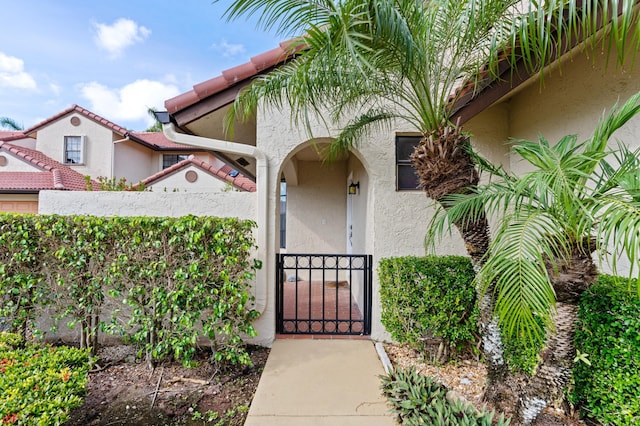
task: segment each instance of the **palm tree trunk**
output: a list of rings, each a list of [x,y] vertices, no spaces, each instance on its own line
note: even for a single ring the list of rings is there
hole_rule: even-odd
[[[547,268],[552,279],[557,301],[553,321],[555,330],[547,332],[547,339],[545,349],[541,352],[542,361],[522,393],[518,405],[518,420],[524,425],[531,425],[543,409],[550,405],[559,406],[563,401],[565,387],[571,379],[572,369],[576,351],[574,345],[575,327],[578,316],[579,302],[582,295],[597,278],[597,271],[590,254],[593,241],[589,241],[582,247],[575,249],[571,258],[567,261],[561,262],[556,272],[549,264]]]
[[[515,381],[509,380],[509,369],[504,357],[504,351],[500,329],[497,318],[494,313],[495,303],[493,285],[484,292],[479,286],[476,290],[480,313],[480,331],[482,342],[483,353],[487,367],[487,381],[485,389],[484,400],[490,403],[500,411],[506,413],[511,413],[516,405],[519,392],[518,385]],[[487,252],[490,239],[488,222],[484,214],[472,222],[459,222],[454,224],[459,231],[465,243],[465,247],[471,259],[475,272],[479,271],[485,261],[484,257]]]
[[[460,126],[450,126],[444,123],[439,129],[425,136],[410,158],[427,196],[441,203],[444,209],[449,208],[443,201],[447,195],[468,193],[479,181],[479,175],[469,151],[470,145],[469,137],[463,133]],[[493,291],[489,290],[483,295],[478,287],[477,292],[480,311],[480,326],[485,360],[488,368],[488,378],[486,399],[492,402],[506,398],[514,402],[512,389],[505,389],[504,384],[508,375],[508,368],[504,359],[502,341],[497,319],[494,315]],[[488,249],[490,239],[489,226],[486,217],[483,213],[472,220],[462,220],[454,223],[461,235],[476,272],[481,268]]]

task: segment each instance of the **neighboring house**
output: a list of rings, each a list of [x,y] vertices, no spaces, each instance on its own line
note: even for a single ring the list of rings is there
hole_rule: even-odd
[[[193,192],[220,192],[233,190],[255,192],[256,188],[255,183],[227,165],[218,168],[191,155],[189,157],[141,181],[144,188],[152,191]],[[214,157],[212,162],[219,161]]]
[[[232,169],[218,156],[211,152],[171,142],[160,132],[132,132],[77,105],[73,106],[22,132],[0,131],[0,140],[28,151],[30,156],[47,158],[46,164],[58,170],[73,171],[74,176],[88,176],[95,181],[101,177],[118,181],[124,177],[129,185],[144,181],[149,187],[156,186],[168,191],[220,191],[226,188],[227,183],[238,190],[249,190],[251,180],[237,170]],[[0,211],[37,211],[38,191],[53,189],[43,178],[28,173],[43,173],[24,170],[12,162],[0,168],[0,193],[11,193],[11,201],[4,204]],[[192,182],[176,175],[185,172],[183,167],[173,168],[176,164],[183,164],[191,157],[189,164],[202,168],[202,178]],[[86,184],[62,189],[86,190]],[[150,175],[155,178],[153,185],[146,181]],[[237,179],[229,178],[230,173],[236,175]],[[100,185],[93,183],[93,189],[98,189]],[[18,178],[24,181],[21,188]],[[18,199],[24,201],[16,205]],[[194,174],[189,172],[187,178]],[[42,183],[37,187],[36,182]]]
[[[330,163],[324,162],[319,152],[333,136],[319,124],[313,129],[314,139],[310,141],[305,130],[295,126],[287,109],[260,108],[250,122],[237,124],[233,140],[236,154],[226,153],[229,159],[247,162],[246,168],[257,174],[258,220],[258,241],[263,268],[256,283],[257,307],[261,315],[256,321],[260,343],[268,343],[275,338],[276,331],[286,331],[282,298],[287,279],[297,281],[317,258],[292,257],[295,253],[372,255],[372,284],[371,337],[378,339],[389,337],[380,322],[379,285],[375,268],[382,257],[424,254],[423,240],[426,228],[433,213],[433,203],[417,188],[408,157],[419,138],[407,124],[400,123],[393,129],[372,134],[347,156]],[[515,172],[524,172],[517,158],[510,155],[509,138],[536,139],[540,133],[553,142],[568,134],[589,135],[603,112],[619,100],[623,101],[640,89],[640,67],[622,70],[611,65],[605,69],[606,59],[599,55],[586,56],[574,50],[572,56],[565,55],[550,68],[542,84],[537,76],[522,76],[516,85],[498,80],[460,103],[457,114],[473,136],[472,141],[477,150],[491,161]],[[249,62],[225,71],[219,76],[194,86],[192,90],[165,102],[172,126],[166,126],[165,134],[174,140],[203,145],[220,146],[228,139],[223,130],[223,118],[238,92],[255,77],[290,59],[282,46],[253,58]],[[345,271],[334,281],[334,288],[342,278],[350,284],[351,295],[360,309],[367,304],[367,290],[363,293],[362,286],[366,284],[358,267]],[[640,119],[635,118],[616,136],[635,147],[640,146]],[[460,238],[457,233],[438,247],[439,254],[466,254]],[[328,261],[320,260],[325,270],[313,272],[312,281],[332,268]],[[256,169],[256,159],[263,164],[261,170]],[[286,223],[286,234],[280,232]]]
[[[20,146],[4,141],[0,141],[0,212],[37,213],[38,209],[38,195],[41,190],[81,191],[86,189],[87,183],[85,177],[69,167],[63,165],[38,151]],[[0,138],[9,139],[0,134]],[[21,140],[18,134],[17,140]]]

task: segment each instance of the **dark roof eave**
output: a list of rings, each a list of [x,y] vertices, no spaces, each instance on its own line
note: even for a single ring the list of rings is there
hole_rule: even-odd
[[[155,151],[162,152],[198,152],[202,152],[205,151],[196,147],[189,146],[179,147],[165,147],[159,146],[155,144],[150,143],[137,136],[132,133],[127,133],[127,137],[132,141],[140,144],[146,147]]]
[[[451,110],[451,122],[463,125],[474,117],[490,107],[519,86],[531,78],[533,74],[527,70],[523,62],[520,60],[514,71],[507,69],[501,73],[501,75],[475,93],[471,90],[456,100]]]
[[[29,190],[23,189],[0,189],[0,194],[30,194],[28,195],[35,194],[39,194],[40,191],[45,190],[51,190],[49,189],[33,189]]]
[[[244,80],[218,93],[213,94],[181,110],[171,114],[172,119],[179,128],[183,128],[189,124],[234,102],[240,91],[250,84],[253,79]],[[265,72],[269,72],[274,68],[271,68]]]

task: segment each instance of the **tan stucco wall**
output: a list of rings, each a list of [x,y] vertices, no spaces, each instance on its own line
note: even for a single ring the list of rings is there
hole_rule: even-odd
[[[496,165],[502,165],[505,169],[509,170],[511,165],[509,152],[510,148],[508,141],[510,135],[509,132],[510,125],[509,120],[510,115],[508,102],[504,102],[489,109],[480,115],[475,117],[462,127],[470,133],[472,145],[481,155]]]
[[[114,143],[114,175],[117,179],[126,178],[128,183],[136,183],[154,174],[160,169],[158,165],[157,154],[149,149],[129,140],[124,140]]]
[[[36,139],[28,137],[26,137],[22,139],[13,140],[9,142],[10,144],[22,147],[31,149],[35,149],[36,147]]]
[[[84,175],[90,175],[93,179],[102,176],[112,178],[112,155],[114,135],[109,129],[89,119],[84,115],[74,112],[38,130],[36,149],[57,161],[64,163],[64,136],[86,136],[84,156],[84,165],[68,165],[78,172]],[[74,126],[69,122],[74,116],[81,120],[79,126]]]
[[[300,161],[298,165],[298,186],[287,186],[287,251],[293,253],[344,253],[346,248],[346,217],[345,213],[346,203],[346,162],[338,162],[330,164],[323,164],[322,162]]]

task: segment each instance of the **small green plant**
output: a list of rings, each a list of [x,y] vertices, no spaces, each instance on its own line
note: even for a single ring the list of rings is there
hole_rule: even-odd
[[[401,424],[406,425],[471,426],[469,425],[488,426],[494,425],[501,426],[507,426],[510,422],[501,415],[494,420],[495,412],[479,411],[469,404],[462,401],[450,401],[447,397],[447,388],[430,377],[422,375],[414,369],[397,369],[385,376],[381,376],[382,384],[382,390]]]
[[[88,378],[90,363],[88,351],[72,348],[29,345],[16,349],[0,346],[0,417],[2,424],[47,425],[62,424],[68,417],[71,410],[81,404]],[[15,342],[15,336],[4,336],[0,340]]]
[[[98,186],[101,191],[137,191],[142,192],[146,190],[145,186],[143,182],[139,182],[136,184],[128,183],[126,178],[108,178],[100,175],[97,179]],[[85,176],[85,180],[87,185],[87,191],[93,191],[93,183],[90,176]]]

